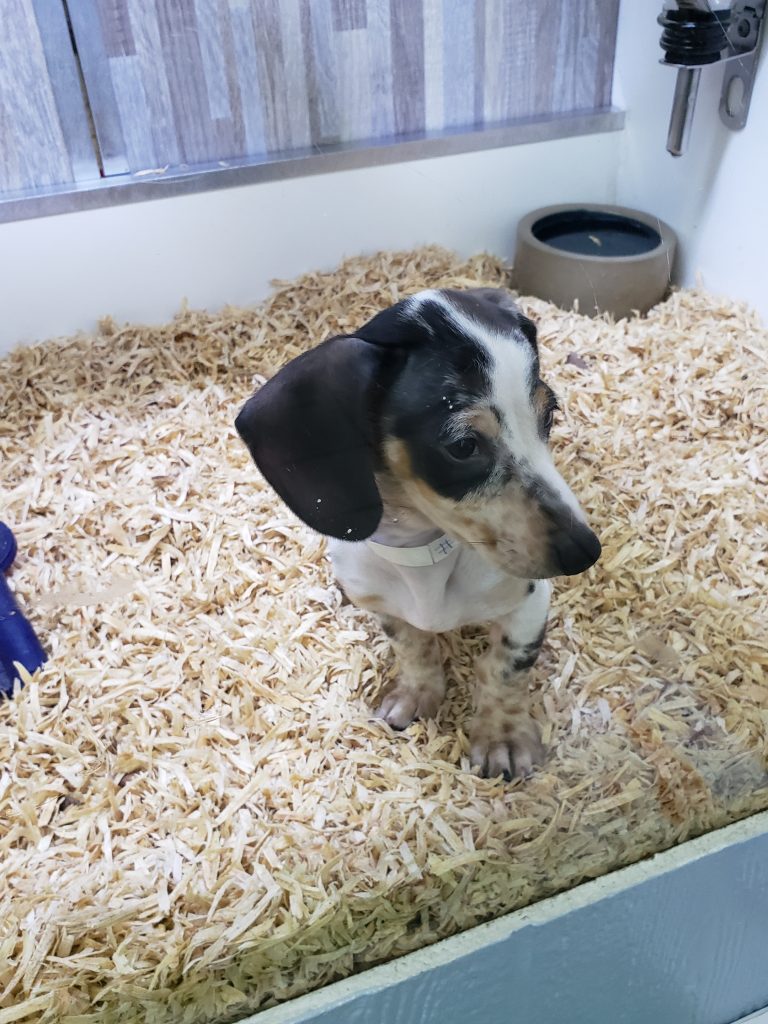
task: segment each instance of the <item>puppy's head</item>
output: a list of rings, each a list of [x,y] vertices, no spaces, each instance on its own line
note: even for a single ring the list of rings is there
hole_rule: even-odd
[[[504,293],[490,288],[463,292],[448,290],[423,292],[382,312],[351,337],[333,338],[290,363],[246,403],[235,424],[267,480],[300,518],[322,533],[346,540],[362,540],[376,531],[383,512],[375,475],[386,472],[397,481],[412,504],[444,531],[473,546],[506,572],[528,579],[582,572],[597,560],[601,547],[570,490],[553,466],[547,442],[557,400],[540,377],[535,329]]]

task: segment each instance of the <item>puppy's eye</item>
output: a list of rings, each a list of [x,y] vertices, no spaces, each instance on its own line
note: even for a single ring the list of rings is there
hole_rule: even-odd
[[[541,416],[541,430],[544,437],[548,438],[552,428],[555,414],[560,407],[554,395],[550,392],[550,400],[548,404],[545,408]]]
[[[535,404],[538,408],[539,418],[539,429],[541,434],[544,439],[548,438],[553,425],[554,414],[560,407],[556,396],[552,389],[545,383],[539,379],[536,387],[535,400]]]
[[[471,437],[466,437],[459,440],[446,444],[444,447],[447,453],[453,458],[459,460],[466,460],[479,453],[479,448],[475,439]]]

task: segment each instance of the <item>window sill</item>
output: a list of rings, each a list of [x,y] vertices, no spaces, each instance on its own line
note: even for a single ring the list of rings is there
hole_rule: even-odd
[[[408,137],[343,144],[237,161],[220,161],[214,164],[157,169],[48,188],[44,191],[32,190],[0,195],[0,223],[79,211],[303,176],[454,155],[484,150],[621,130],[624,126],[624,112],[613,107],[601,111],[577,112],[540,118],[532,118],[492,126],[447,132],[423,133]]]

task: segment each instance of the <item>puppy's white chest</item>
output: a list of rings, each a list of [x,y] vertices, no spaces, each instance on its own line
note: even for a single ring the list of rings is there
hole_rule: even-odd
[[[490,566],[472,550],[462,546],[437,564],[426,566],[404,566],[392,564],[370,550],[364,542],[353,544],[331,541],[329,549],[336,576],[350,598],[363,607],[403,619],[418,629],[431,632],[444,632],[466,625],[491,621],[514,610],[527,595],[527,582],[504,574]]]

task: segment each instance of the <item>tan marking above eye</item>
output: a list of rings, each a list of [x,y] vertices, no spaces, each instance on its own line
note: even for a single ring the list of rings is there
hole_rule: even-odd
[[[464,412],[463,417],[464,421],[472,427],[490,437],[495,438],[499,436],[501,432],[500,425],[497,418],[489,407],[474,407]]]

